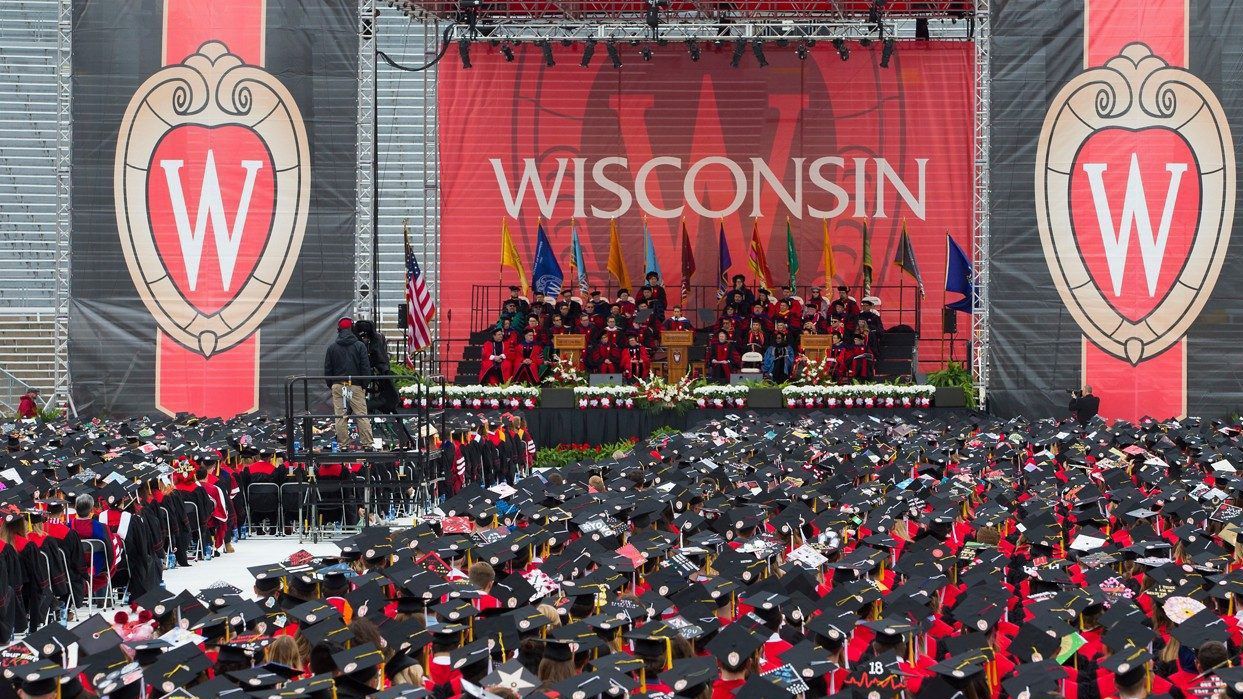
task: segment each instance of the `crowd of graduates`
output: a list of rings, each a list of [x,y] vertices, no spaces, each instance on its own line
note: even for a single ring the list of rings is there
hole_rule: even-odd
[[[611,302],[595,289],[585,301],[566,288],[554,297],[536,293],[529,300],[513,285],[490,337],[484,342],[479,382],[488,386],[504,383],[538,384],[546,376],[556,336],[574,334],[587,338],[579,369],[592,373],[621,374],[629,383],[649,377],[654,362],[663,358],[661,335],[663,331],[702,331],[707,337],[703,363],[703,378],[725,384],[750,359],[768,379],[782,384],[794,376],[803,334],[831,335],[832,376],[839,382],[873,379],[884,326],[879,313],[880,300],[870,295],[856,301],[847,286],[838,286],[836,298],[823,297],[821,288],[815,286],[806,300],[797,295],[795,287],[782,288],[780,297],[766,289],[751,290],[743,275],[734,275],[730,289],[720,291],[714,320],[706,324],[691,321],[680,304],[671,302],[657,274],[651,272],[635,296],[623,288]]]
[[[976,414],[858,416],[811,413],[791,421],[749,416],[721,417],[597,463],[579,463],[488,486],[471,482],[411,527],[368,526],[338,543],[339,555],[314,557],[304,552],[252,569],[254,586],[213,586],[195,595],[150,588],[123,617],[92,617],[69,629],[53,623],[26,637],[26,660],[4,672],[25,696],[306,698],[497,697],[516,699],[623,697],[755,699],[802,697],[969,699],[1243,697],[1238,595],[1243,593],[1243,480],[1239,424],[1215,421],[1117,423],[999,420]]]

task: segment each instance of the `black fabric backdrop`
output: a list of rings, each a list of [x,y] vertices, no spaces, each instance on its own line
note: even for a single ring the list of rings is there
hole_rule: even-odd
[[[1002,0],[992,6],[990,277],[990,409],[1004,416],[1065,414],[1067,399],[1064,389],[1080,385],[1080,329],[1063,305],[1046,264],[1036,221],[1034,191],[1037,139],[1050,103],[1064,84],[1083,69],[1083,1]],[[1243,264],[1243,255],[1237,242],[1230,250],[1210,301],[1188,334],[1188,410],[1193,415],[1224,415],[1243,406],[1243,373],[1236,358],[1243,341],[1243,276],[1236,272]],[[1243,43],[1234,39],[1243,33],[1243,3],[1190,0],[1191,71],[1207,83],[1220,100],[1231,124],[1243,123],[1243,49]],[[1243,232],[1243,207],[1236,205],[1234,233]],[[1237,160],[1243,141],[1233,129]],[[1158,415],[1165,406],[1152,406]]]
[[[69,355],[76,407],[87,414],[122,416],[154,412],[155,322],[144,307],[129,276],[119,241],[113,195],[113,171],[118,128],[128,103],[138,86],[161,67],[162,4],[161,0],[75,0],[73,10],[72,296],[69,330]],[[349,307],[352,298],[356,187],[355,171],[358,45],[356,4],[348,0],[267,0],[266,70],[279,79],[292,94],[304,118],[311,155],[311,206],[300,256],[283,296],[261,327],[260,409],[283,411],[283,385],[289,375],[321,374],[324,348],[335,337],[335,320]]]

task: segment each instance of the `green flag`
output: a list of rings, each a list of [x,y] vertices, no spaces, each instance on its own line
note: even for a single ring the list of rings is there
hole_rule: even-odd
[[[869,233],[866,221],[863,223],[862,236],[862,265],[863,291],[864,295],[870,295],[873,278],[873,267],[871,250]]]
[[[791,288],[796,288],[796,277],[799,267],[799,259],[792,232],[790,220],[787,217],[787,255],[790,281],[789,283]]]

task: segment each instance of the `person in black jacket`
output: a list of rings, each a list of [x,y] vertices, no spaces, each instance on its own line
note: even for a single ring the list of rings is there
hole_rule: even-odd
[[[1093,395],[1091,386],[1085,386],[1082,391],[1073,391],[1069,406],[1069,410],[1073,418],[1081,424],[1085,424],[1098,414],[1100,403],[1099,397]]]
[[[366,346],[352,331],[353,320],[345,316],[338,321],[338,337],[328,348],[325,355],[324,372],[326,383],[331,389],[333,410],[337,418],[335,426],[337,442],[344,449],[350,442],[346,406],[347,402],[351,412],[356,415],[367,415],[365,388],[370,379],[371,369]],[[372,433],[370,421],[361,416],[358,420],[358,434],[364,450],[372,447]]]

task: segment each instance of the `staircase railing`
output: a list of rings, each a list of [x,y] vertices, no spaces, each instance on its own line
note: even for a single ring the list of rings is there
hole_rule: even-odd
[[[15,413],[17,409],[21,396],[29,390],[29,385],[7,370],[0,368],[0,409],[7,413]]]

